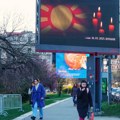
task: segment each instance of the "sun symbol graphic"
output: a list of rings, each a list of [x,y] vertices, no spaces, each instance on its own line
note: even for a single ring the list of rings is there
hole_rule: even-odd
[[[85,25],[83,24],[86,18],[86,15],[85,14],[78,6],[74,5],[73,6],[67,5],[69,6],[63,5],[52,6],[50,5],[41,5],[41,13],[40,11],[41,17],[41,32],[45,33],[51,31],[49,30],[61,31],[63,32],[69,30],[67,29],[72,28],[76,30],[81,32],[85,32],[86,30]]]
[[[79,69],[83,68],[86,69],[86,63],[87,59],[86,54],[74,53],[65,53],[64,56],[66,64],[71,68],[76,70]]]

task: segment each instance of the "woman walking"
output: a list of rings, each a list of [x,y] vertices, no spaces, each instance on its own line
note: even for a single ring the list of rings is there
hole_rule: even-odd
[[[77,98],[77,84],[74,84],[73,88],[72,89],[71,96],[73,97],[73,101],[75,107],[76,106]]]
[[[39,108],[40,119],[42,120],[43,118],[43,108],[45,105],[44,101],[45,97],[45,90],[42,84],[41,83],[40,84],[38,80],[34,80],[34,85],[32,91],[32,99],[31,97],[32,101],[32,108],[33,116],[31,118],[32,120],[36,120],[35,119],[37,115],[37,109]]]
[[[29,99],[29,103],[32,104],[31,98],[32,96],[32,90],[34,85],[34,81],[32,81],[30,88],[28,90]]]
[[[81,87],[79,89],[78,87],[77,94],[77,109],[79,116],[79,120],[84,120],[87,115],[89,106],[91,107],[91,110],[93,108],[92,99],[90,91],[88,87],[87,86],[87,82],[83,80],[81,83]]]

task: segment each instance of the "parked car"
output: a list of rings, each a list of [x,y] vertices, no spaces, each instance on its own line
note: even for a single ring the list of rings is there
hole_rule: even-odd
[[[115,98],[117,102],[120,102],[120,90],[117,90],[115,94]]]
[[[115,103],[117,101],[118,103],[119,99],[119,92],[118,94],[119,89],[117,88],[112,88],[112,94],[111,92],[112,96],[112,99]]]
[[[112,88],[112,96],[114,96],[118,89],[116,88]]]

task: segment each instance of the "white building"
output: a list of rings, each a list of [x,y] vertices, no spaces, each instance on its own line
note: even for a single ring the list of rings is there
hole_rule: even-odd
[[[25,32],[22,32],[18,33],[20,32],[15,32],[10,35],[12,36],[8,38],[9,42],[11,42],[13,48],[14,47],[17,51],[17,49],[21,49],[21,52],[31,54],[38,54],[41,59],[46,60],[48,64],[52,65],[52,53],[42,52],[36,52],[35,49],[35,33],[34,33],[30,31],[23,31]],[[0,55],[1,61],[3,64],[7,62],[6,61],[10,59],[10,55],[5,52],[4,50],[0,50]]]

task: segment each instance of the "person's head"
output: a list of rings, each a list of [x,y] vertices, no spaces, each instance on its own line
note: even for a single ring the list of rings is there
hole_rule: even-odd
[[[34,82],[33,80],[31,85],[34,86],[35,85]]]
[[[77,87],[77,84],[75,82],[74,87]]]
[[[78,89],[81,85],[81,84],[79,81],[78,85]]]
[[[40,83],[40,79],[37,79],[39,83]]]
[[[40,82],[36,79],[34,81],[35,86],[36,85]]]
[[[82,88],[86,88],[87,86],[87,81],[83,80],[81,82],[81,86]]]

